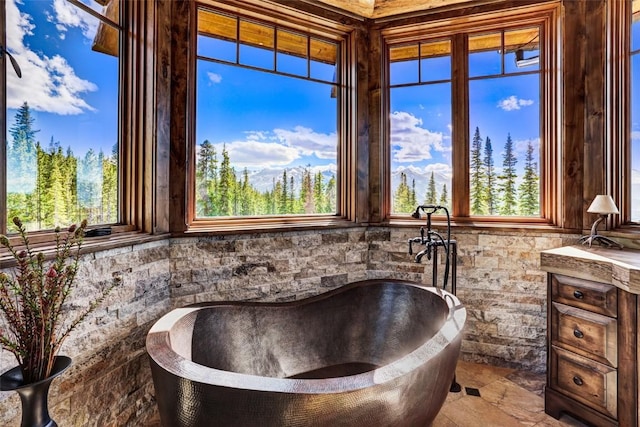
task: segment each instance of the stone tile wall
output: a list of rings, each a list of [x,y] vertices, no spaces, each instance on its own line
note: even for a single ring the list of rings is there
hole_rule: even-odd
[[[208,300],[243,300],[284,301],[304,298],[357,280],[388,277],[431,283],[431,262],[416,264],[408,253],[408,238],[416,236],[418,229],[376,227],[203,237],[174,238],[85,255],[79,277],[82,283],[72,301],[82,307],[90,298],[92,288],[107,282],[115,275],[122,276],[123,284],[93,316],[71,335],[61,353],[73,356],[74,362],[68,372],[54,382],[50,402],[54,418],[63,426],[138,426],[155,413],[154,393],[144,346],[146,334],[153,322],[173,307]],[[537,371],[545,369],[546,291],[545,274],[539,271],[539,251],[572,243],[576,236],[534,232],[456,231],[453,236],[458,242],[458,296],[466,306],[469,314],[463,349],[463,359]],[[0,392],[0,425],[19,425],[19,400],[14,392]],[[0,353],[0,373],[15,365],[12,355],[4,351]]]
[[[174,239],[171,245],[171,296],[173,306],[179,306],[200,301],[239,300],[285,301],[304,298],[354,281],[366,279],[368,244],[365,240],[365,228],[347,229],[209,237]]]
[[[539,269],[539,252],[543,250],[575,243],[579,236],[528,231],[493,231],[454,230],[452,234],[458,245],[457,284],[457,296],[466,307],[468,314],[465,337],[462,347],[462,358],[471,361],[540,372],[546,370],[546,274]],[[394,277],[432,284],[432,263],[424,257],[421,264],[416,264],[408,253],[408,239],[419,235],[417,226],[415,230],[400,228],[376,229],[368,232],[367,239],[371,242],[367,269],[369,278]],[[443,264],[438,270],[441,275],[445,269]],[[442,276],[437,284],[442,287]],[[420,250],[414,245],[414,253]]]
[[[49,400],[50,412],[61,427],[84,426],[108,427],[141,425],[139,421],[153,415],[156,410],[150,372],[144,346],[147,332],[155,320],[170,309],[169,283],[170,277],[169,240],[157,241],[84,255],[77,279],[78,286],[72,294],[70,301],[75,307],[86,307],[96,294],[97,288],[111,281],[114,276],[122,277],[122,284],[110,294],[104,304],[73,332],[63,345],[60,354],[71,356],[74,361],[68,371],[54,381]],[[0,426],[20,426],[20,403],[16,392],[0,392]],[[16,365],[13,355],[5,350],[0,350],[0,373]]]

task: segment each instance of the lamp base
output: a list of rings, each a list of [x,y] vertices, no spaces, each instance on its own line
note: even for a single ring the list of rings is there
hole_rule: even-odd
[[[591,234],[593,235],[589,235],[581,237],[578,242],[583,244],[587,244],[590,248],[593,242],[598,242],[600,246],[603,246],[608,248],[612,248],[623,249],[623,245],[607,237],[601,235],[595,234]]]

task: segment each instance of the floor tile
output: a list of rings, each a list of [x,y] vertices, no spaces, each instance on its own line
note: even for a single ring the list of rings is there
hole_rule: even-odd
[[[463,427],[470,426],[495,427],[520,426],[521,424],[518,419],[504,412],[481,397],[466,396],[444,406],[440,412],[451,420],[458,426]]]

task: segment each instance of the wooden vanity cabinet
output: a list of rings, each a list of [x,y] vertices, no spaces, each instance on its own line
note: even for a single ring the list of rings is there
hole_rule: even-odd
[[[542,256],[542,268],[548,272],[547,325],[547,382],[545,390],[545,412],[557,419],[565,412],[594,426],[639,427],[638,388],[638,294],[622,289],[614,284],[592,279],[587,269],[581,269],[578,264],[571,266],[557,267],[559,260],[550,261]],[[601,279],[608,276],[595,274],[595,279]]]

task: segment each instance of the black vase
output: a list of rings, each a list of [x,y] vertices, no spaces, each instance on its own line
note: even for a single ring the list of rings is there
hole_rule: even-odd
[[[19,395],[22,403],[22,416],[21,427],[57,427],[56,422],[51,419],[48,410],[48,394],[51,383],[54,379],[65,371],[71,365],[71,358],[64,356],[56,356],[51,375],[46,379],[33,383],[27,384],[23,384],[22,372],[19,366],[15,367],[8,371],[0,375],[0,390],[5,391],[11,391],[15,390]]]

